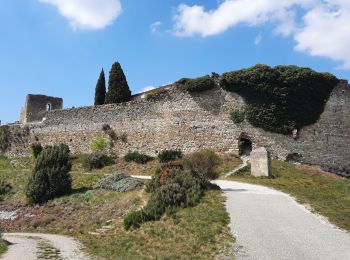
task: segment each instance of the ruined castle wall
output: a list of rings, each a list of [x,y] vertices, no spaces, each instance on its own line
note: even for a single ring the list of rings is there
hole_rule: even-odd
[[[119,156],[135,150],[153,155],[164,149],[180,149],[186,153],[194,152],[199,149],[210,148],[223,153],[227,152],[238,153],[238,139],[243,133],[251,139],[254,147],[264,146],[269,150],[274,158],[285,159],[288,154],[295,153],[302,155],[302,162],[318,165],[342,173],[350,172],[350,166],[348,161],[350,150],[349,128],[350,108],[349,102],[350,96],[348,85],[335,89],[319,122],[302,130],[298,139],[288,136],[267,132],[261,129],[253,127],[247,122],[235,125],[229,117],[229,113],[235,108],[243,106],[244,102],[241,97],[233,93],[227,92],[219,88],[199,93],[190,93],[181,91],[174,87],[149,100],[136,99],[128,103],[52,111],[48,113],[46,119],[43,123],[28,125],[30,132],[29,142],[40,142],[44,144],[67,143],[74,153],[85,153],[90,152],[89,146],[92,138],[99,136],[109,137],[102,131],[103,124],[109,124],[119,138],[115,141],[110,149]],[[28,145],[13,143],[8,155],[28,153]]]

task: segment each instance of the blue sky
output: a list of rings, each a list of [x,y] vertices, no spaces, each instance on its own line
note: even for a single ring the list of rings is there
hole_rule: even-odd
[[[121,63],[133,93],[141,91],[146,87],[163,85],[177,80],[183,77],[195,77],[214,72],[220,73],[250,66],[259,63],[272,65],[291,64],[310,67],[319,71],[329,71],[341,78],[350,79],[350,1],[346,0],[203,0],[199,1],[173,0],[4,0],[0,2],[0,119],[3,123],[16,121],[27,93],[52,95],[64,98],[65,107],[88,105],[93,103],[95,85],[101,69],[105,69],[107,76],[112,62],[117,61]]]

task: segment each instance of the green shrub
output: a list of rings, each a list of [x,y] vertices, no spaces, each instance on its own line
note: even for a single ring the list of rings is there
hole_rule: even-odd
[[[115,163],[115,159],[114,157],[99,153],[94,153],[89,155],[84,159],[83,164],[83,166],[86,170],[90,171],[94,169],[101,169],[107,166],[112,165]]]
[[[69,173],[71,169],[70,153],[68,145],[62,144],[58,146],[51,146],[45,147],[36,160],[32,175],[29,180],[26,190],[26,194],[29,202],[36,203],[40,203],[45,202],[56,197],[70,193],[72,188],[71,187],[72,180]]]
[[[191,207],[198,204],[206,189],[211,186],[207,185],[206,186],[204,181],[185,172],[177,170],[178,171],[171,171],[164,186],[151,185],[151,187],[155,188],[152,193],[147,205],[141,210],[129,213],[124,219],[124,225],[125,229],[136,228],[140,226],[143,222],[159,220],[163,216],[165,212],[174,212],[181,207]],[[159,184],[160,173],[157,176],[153,178],[151,182]]]
[[[143,185],[143,183],[140,179],[133,178],[126,174],[122,173],[116,173],[104,178],[99,180],[94,188],[99,189],[110,190],[120,192],[126,192],[131,191]]]
[[[10,192],[11,192],[12,188],[12,186],[8,183],[0,180],[0,195],[5,195]]]
[[[142,223],[145,222],[145,215],[143,210],[138,210],[140,211],[135,211],[130,213],[125,216],[123,220],[124,227],[127,231],[128,230],[131,228],[139,228]]]
[[[144,154],[142,154],[138,152],[129,152],[124,156],[124,160],[127,162],[135,162],[139,164],[145,164],[149,162],[150,161],[154,160],[154,158]]]
[[[31,145],[32,155],[35,159],[36,159],[42,151],[43,149],[42,145],[39,143],[34,143]]]
[[[318,73],[308,68],[302,68],[294,66],[279,66],[272,68],[265,65],[257,65],[250,68],[223,74],[221,78],[220,85],[225,89],[229,91],[235,92],[243,97],[247,104],[246,109],[246,119],[253,125],[268,131],[284,134],[290,134],[294,128],[299,129],[305,126],[315,123],[319,118],[332,91],[339,81],[336,77],[328,73]]]
[[[102,152],[107,148],[109,143],[108,140],[102,137],[96,137],[91,141],[90,146],[91,150],[96,153],[98,152]]]
[[[210,150],[201,150],[203,151],[196,152],[192,154],[185,157],[183,161],[183,164],[186,170],[188,171],[193,175],[198,176],[203,179],[216,179],[219,175],[215,172],[215,168],[219,165],[220,161],[220,158],[214,151]]]
[[[160,179],[162,174],[162,170],[159,168],[157,168],[153,176],[152,177],[151,181],[146,184],[146,192],[147,192],[151,193],[156,191],[156,190],[160,188],[161,184],[160,183]]]
[[[208,90],[213,88],[217,85],[216,84],[213,78],[212,78],[208,75],[194,79],[184,78],[176,82],[180,85],[181,85],[183,89],[188,91],[191,92],[199,92]]]
[[[9,127],[5,125],[6,126],[0,126],[0,153],[5,153],[10,146],[10,132]]]
[[[162,163],[166,163],[170,161],[181,159],[183,156],[182,152],[179,150],[163,150],[158,156],[160,162]]]
[[[236,124],[238,124],[242,123],[245,119],[245,113],[246,115],[245,109],[236,109],[232,111],[231,110],[230,116],[231,120]]]

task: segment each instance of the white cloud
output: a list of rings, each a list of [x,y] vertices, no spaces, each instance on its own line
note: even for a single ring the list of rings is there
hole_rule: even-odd
[[[261,42],[263,38],[261,33],[260,33],[255,37],[254,42],[255,45],[259,45]]]
[[[152,33],[154,33],[158,32],[159,27],[163,24],[161,23],[163,22],[157,21],[153,23],[152,23],[150,27]]]
[[[295,35],[296,46],[295,49],[299,51],[307,53],[313,56],[320,56],[332,58],[332,59],[342,61],[342,68],[350,68],[350,1],[333,0],[331,4],[327,4],[321,5],[309,11],[304,17],[304,26]]]
[[[242,23],[251,26],[255,26],[267,23],[268,22],[278,22],[282,25],[280,31],[286,34],[290,34],[295,28],[292,26],[294,18],[294,13],[293,11],[296,6],[309,6],[318,0],[240,0],[226,0],[220,4],[216,10],[206,11],[203,6],[196,5],[190,6],[183,4],[179,5],[175,16],[174,17],[175,24],[174,29],[175,34],[179,36],[188,36],[199,35],[204,37],[222,33],[230,28]]]
[[[218,5],[217,9],[207,11],[203,6],[199,5],[190,6],[183,4],[179,5],[176,13],[174,17],[174,25],[173,32],[175,35],[185,37],[198,35],[204,37],[220,34],[235,26],[242,24],[253,27],[261,26],[267,23],[271,23],[275,26],[274,33],[284,36],[291,36],[295,39],[296,45],[295,50],[314,56],[318,56],[330,58],[342,62],[344,68],[350,68],[350,31],[349,27],[350,21],[350,0],[236,0],[225,0]],[[301,17],[301,21],[298,22],[297,17]],[[256,42],[260,42],[258,37]]]
[[[39,0],[40,2],[49,4],[55,6],[58,10],[61,15],[68,19],[72,28],[77,29],[89,29],[93,30],[102,29],[111,24],[120,14],[122,9],[121,4],[119,0]]]

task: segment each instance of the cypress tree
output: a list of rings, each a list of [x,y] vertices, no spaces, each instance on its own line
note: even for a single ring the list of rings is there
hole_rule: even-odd
[[[117,62],[113,64],[109,74],[108,93],[107,91],[106,99],[106,103],[108,104],[115,103],[119,103],[126,102],[131,100],[131,92],[130,90],[124,73],[119,62]]]
[[[95,92],[95,103],[94,101],[95,106],[97,105],[101,105],[105,104],[106,95],[106,91],[105,76],[103,68],[102,70],[99,77],[96,87]]]

